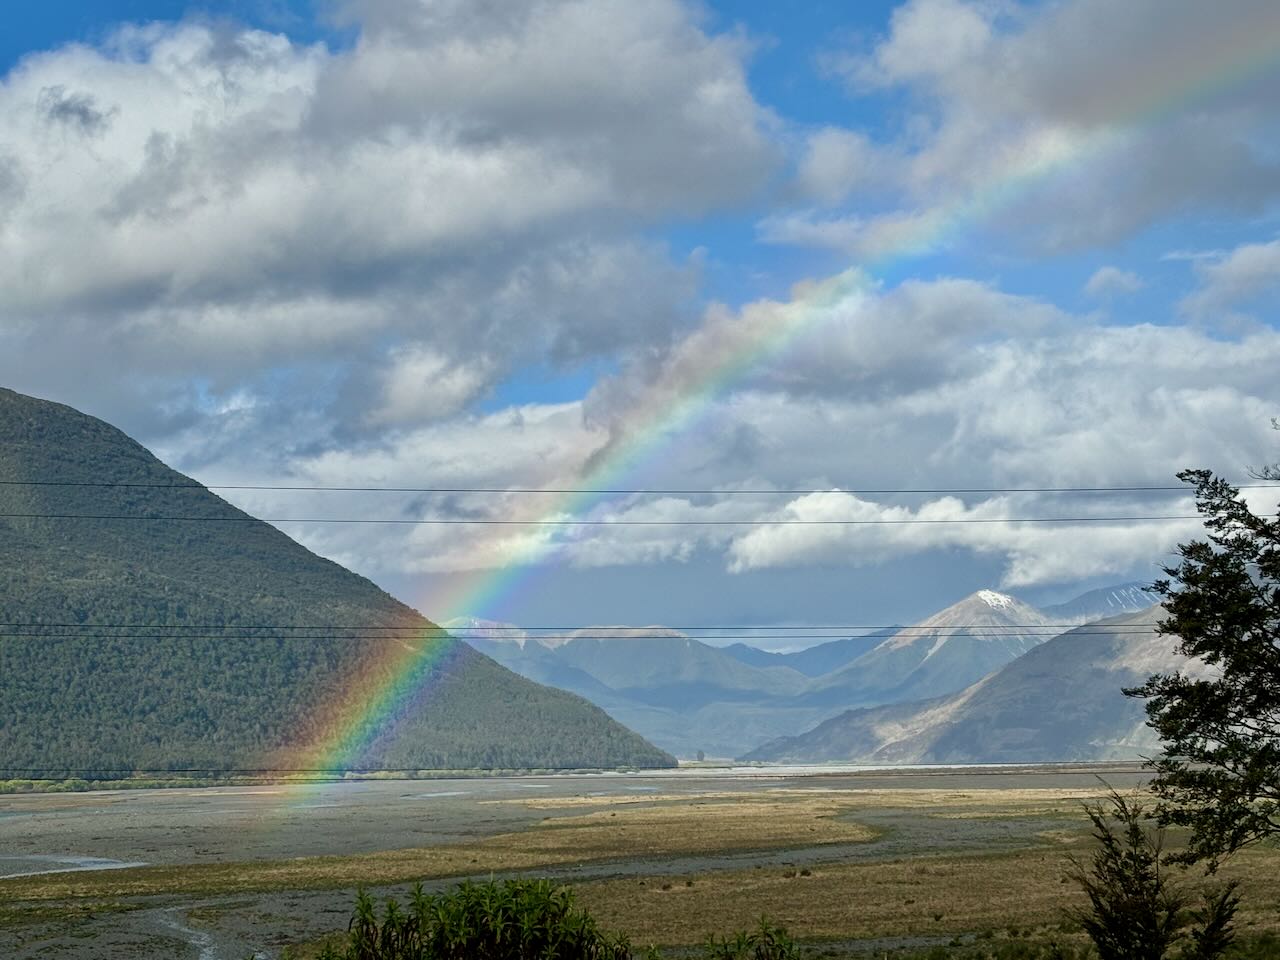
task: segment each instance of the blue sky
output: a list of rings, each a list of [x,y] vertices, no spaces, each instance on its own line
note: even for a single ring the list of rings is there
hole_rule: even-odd
[[[428,527],[393,531],[293,524],[286,530],[440,618],[466,614],[522,621],[716,622],[744,611],[767,622],[907,621],[987,585],[1046,602],[1101,583],[1150,578],[1195,524],[1113,521],[1191,507],[1116,495],[1088,500],[1092,524],[1029,525],[1004,518],[1078,516],[1071,498],[948,490],[1165,483],[1178,468],[1206,464],[1234,477],[1274,455],[1280,176],[1280,12],[1261,0],[1219,9],[1188,2],[1005,4],[951,0],[802,5],[651,0],[480,5],[440,0],[58,2],[11,10],[0,50],[0,384],[72,404],[116,423],[200,480],[397,486],[822,490],[812,495],[533,499],[526,496],[328,497],[325,509],[370,515],[646,521],[614,528]],[[240,501],[263,516],[315,515],[314,499],[261,492]],[[865,487],[936,490],[934,494],[857,494]]]

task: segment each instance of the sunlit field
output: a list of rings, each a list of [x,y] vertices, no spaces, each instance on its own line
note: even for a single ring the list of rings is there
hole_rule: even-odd
[[[639,946],[684,947],[757,923],[762,914],[785,927],[812,951],[857,955],[869,950],[916,950],[953,944],[1078,938],[1063,912],[1081,897],[1066,877],[1070,859],[1090,850],[1081,803],[1106,792],[1101,782],[1089,773],[956,772],[926,776],[905,773],[768,779],[552,778],[482,782],[452,781],[437,791],[414,782],[332,785],[300,797],[268,788],[4,798],[0,803],[0,824],[9,834],[78,843],[88,832],[116,824],[137,834],[137,849],[109,848],[148,866],[36,873],[0,879],[0,940],[15,957],[117,957],[191,953],[204,957],[278,956],[285,948],[306,957],[345,929],[357,887],[402,898],[413,881],[440,890],[465,877],[546,876],[569,887],[606,930],[627,935]],[[1257,848],[1234,858],[1225,873],[1244,881],[1240,931],[1251,936],[1280,926],[1272,905],[1280,900],[1280,852]],[[217,833],[240,832],[242,846],[204,847],[201,820],[214,820]],[[1110,769],[1108,779],[1124,788],[1141,778],[1135,770]],[[173,847],[161,851],[155,838],[168,835]]]

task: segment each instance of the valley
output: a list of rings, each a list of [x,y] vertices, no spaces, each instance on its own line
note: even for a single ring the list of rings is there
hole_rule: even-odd
[[[1137,758],[1154,743],[1144,732],[1141,705],[1125,699],[1121,688],[1145,681],[1148,671],[1181,666],[1172,641],[1155,636],[1156,596],[1141,584],[1130,583],[1093,591],[1042,611],[997,590],[982,589],[916,624],[828,640],[790,652],[770,652],[743,642],[718,647],[713,639],[664,627],[597,626],[549,636],[512,625],[461,620],[448,624],[451,632],[523,677],[578,693],[661,748],[687,760],[699,755],[785,762],[1048,762]],[[1028,716],[1059,713],[1060,703],[1086,689],[1094,708],[1089,729],[1069,728],[1066,738],[1027,737],[1021,748],[973,726],[964,746],[931,748],[898,742],[930,736],[923,728],[950,720],[977,689],[998,677],[1005,701],[1016,700]],[[880,718],[880,733],[869,736],[855,729],[854,716]],[[1028,717],[1002,717],[1001,730],[1024,729]],[[1076,669],[1082,655],[1094,668],[1087,678]]]
[[[867,940],[882,947],[926,944],[1024,925],[1054,928],[1057,909],[1078,894],[1058,882],[1063,856],[1084,842],[1080,801],[1100,794],[1099,775],[1121,790],[1141,784],[1145,774],[1131,763],[1096,766],[865,769],[843,768],[695,768],[640,774],[350,783],[0,798],[0,848],[25,856],[94,856],[147,865],[0,878],[0,942],[14,958],[116,959],[145,954],[212,960],[275,957],[284,946],[314,943],[345,925],[356,886],[399,894],[415,879],[440,888],[466,876],[546,875],[573,887],[610,928],[629,931],[639,943],[691,944],[731,922],[753,923],[762,909],[806,939]],[[1240,866],[1262,894],[1275,884],[1276,853],[1263,851]],[[955,881],[961,875],[982,877],[980,889]]]
[[[932,0],[802,4],[685,0],[60,0],[8,6],[0,35],[0,960],[1277,960],[1280,949],[1280,1]]]

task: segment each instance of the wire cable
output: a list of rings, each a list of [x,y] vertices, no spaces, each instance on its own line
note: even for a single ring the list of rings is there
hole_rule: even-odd
[[[305,492],[338,492],[440,494],[538,494],[561,495],[588,494],[628,496],[798,496],[827,493],[886,495],[981,494],[1006,493],[1096,494],[1140,492],[1192,492],[1188,485],[1149,485],[1139,484],[1106,486],[979,487],[888,488],[859,486],[788,489],[631,488],[554,487],[376,486],[261,484],[230,484],[172,483],[133,481],[61,481],[0,479],[1,486],[113,488],[189,490],[215,490]],[[1280,489],[1277,483],[1232,484],[1237,489]]]
[[[522,519],[510,518],[261,518],[249,516],[156,516],[117,514],[58,514],[0,513],[0,519],[117,521],[138,522],[203,522],[226,523],[390,525],[419,525],[588,526],[611,527],[628,526],[788,526],[803,525],[826,526],[863,526],[929,524],[1062,523],[1085,523],[1179,521],[1201,520],[1199,515],[1049,517],[821,519],[784,518],[766,519],[654,519],[650,520],[551,518]]]
[[[0,641],[23,640],[83,640],[244,641],[286,640],[367,642],[374,641],[406,642],[427,639],[451,639],[466,642],[478,641],[511,642],[500,638],[448,634],[435,634],[425,637],[421,634],[348,636],[332,634],[316,635],[262,636],[195,634],[57,634],[26,633],[22,634],[0,634]],[[690,635],[670,634],[594,634],[529,637],[534,641],[551,641],[560,644],[578,641],[693,640],[700,641],[739,642],[749,645],[751,641],[811,641],[815,644],[852,639],[877,639],[931,637],[939,628],[905,628],[888,635],[848,636],[841,634],[801,635],[791,634]],[[1066,628],[1060,631],[995,629],[982,626],[948,626],[947,631],[965,632],[990,638],[1039,638],[1050,639],[1070,633],[1074,636],[1136,636],[1149,634],[1154,627],[1144,629],[1136,625],[1087,631],[1076,628]]]

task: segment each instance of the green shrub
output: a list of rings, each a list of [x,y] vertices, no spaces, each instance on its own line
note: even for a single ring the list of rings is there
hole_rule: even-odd
[[[739,931],[732,939],[727,938],[720,940],[713,936],[708,941],[705,953],[707,960],[798,960],[799,952],[796,944],[781,927],[773,926],[763,916],[754,932]]]
[[[362,891],[357,898],[356,912],[349,926],[348,944],[342,953],[326,950],[320,960],[631,960],[629,941],[602,933],[588,914],[576,908],[569,890],[555,889],[548,880],[508,880],[478,884],[468,883],[438,896],[424,893],[420,885],[414,888],[407,909],[388,898],[380,916],[371,898]]]
[[[1202,892],[1203,907],[1192,909],[1189,890],[1171,876],[1163,848],[1163,832],[1148,827],[1143,806],[1139,800],[1127,799],[1113,790],[1108,797],[1109,809],[1100,804],[1084,806],[1098,844],[1088,869],[1076,863],[1073,876],[1088,898],[1089,907],[1072,912],[1103,960],[1166,960],[1179,945],[1181,960],[1214,960],[1224,955],[1234,940],[1233,921],[1239,902],[1235,883]]]

